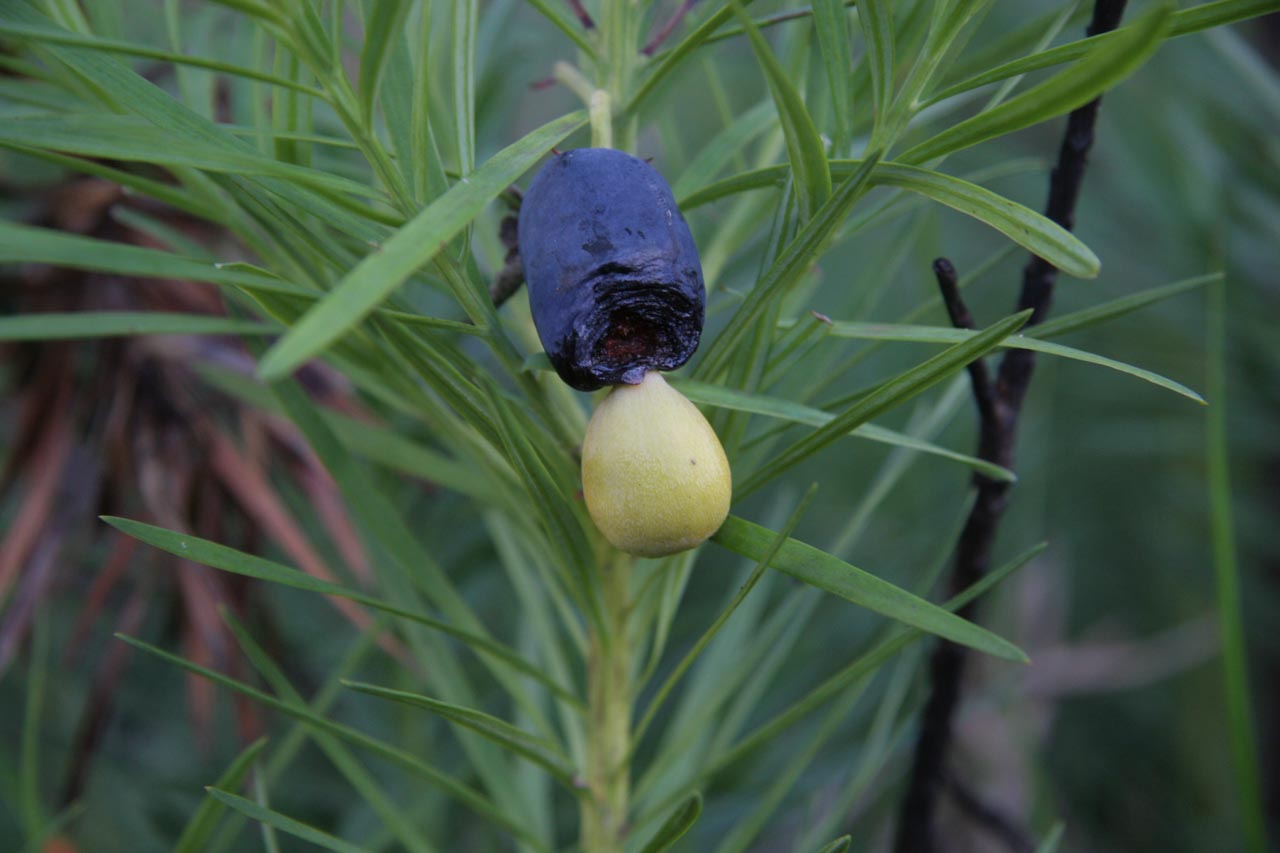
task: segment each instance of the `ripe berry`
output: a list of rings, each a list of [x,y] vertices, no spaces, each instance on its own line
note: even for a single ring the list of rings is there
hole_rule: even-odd
[[[696,246],[665,179],[645,161],[612,149],[585,148],[557,154],[535,177],[524,197],[519,215],[518,240],[534,322],[544,348],[563,381],[584,392],[608,385],[640,383],[648,370],[672,370],[684,364],[698,347],[705,311],[705,291]]]

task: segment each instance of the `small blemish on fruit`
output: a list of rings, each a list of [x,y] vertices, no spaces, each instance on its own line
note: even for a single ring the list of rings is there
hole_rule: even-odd
[[[689,459],[690,463],[692,466],[696,466],[697,462],[696,463],[696,459],[692,458]]]

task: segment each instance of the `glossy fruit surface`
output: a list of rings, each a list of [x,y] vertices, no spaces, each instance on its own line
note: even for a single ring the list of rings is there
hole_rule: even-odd
[[[580,390],[640,381],[648,370],[673,370],[686,362],[698,346],[705,314],[705,290],[696,246],[665,179],[646,162],[614,149],[584,148],[555,155],[536,176],[524,196],[519,216],[518,241],[536,329],[552,364],[565,383]]]
[[[728,514],[732,488],[729,464],[717,435],[698,409],[657,372],[648,373],[640,384],[616,386],[600,404],[589,423],[583,447],[583,487],[588,512],[605,538],[616,547],[631,554],[648,557],[665,556],[695,547],[718,529]]]

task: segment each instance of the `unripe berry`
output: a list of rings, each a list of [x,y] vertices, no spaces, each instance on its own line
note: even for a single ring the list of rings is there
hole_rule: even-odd
[[[584,496],[589,514],[604,537],[618,549],[637,556],[660,557],[693,548],[715,533],[728,514],[732,490],[730,467],[719,439],[699,410],[656,371],[649,371],[638,385],[617,385],[599,405],[588,426],[583,448],[582,467]]]

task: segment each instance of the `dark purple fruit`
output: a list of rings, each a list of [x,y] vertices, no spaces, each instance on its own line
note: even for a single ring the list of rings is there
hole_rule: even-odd
[[[705,315],[705,290],[696,246],[665,179],[644,161],[612,149],[585,148],[556,155],[537,175],[524,196],[519,215],[518,240],[535,326],[548,357],[564,382],[584,392],[607,385],[638,384],[648,370],[670,371],[686,363],[698,346]]]

